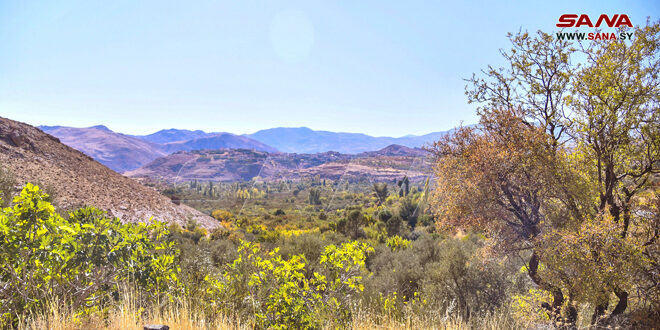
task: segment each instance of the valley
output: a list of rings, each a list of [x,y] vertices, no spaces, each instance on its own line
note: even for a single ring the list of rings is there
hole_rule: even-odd
[[[57,126],[39,126],[43,131],[56,137],[65,144],[86,154],[115,171],[120,173],[136,170],[159,158],[181,151],[232,149],[241,149],[266,152],[270,154],[283,153],[273,158],[309,158],[311,154],[337,153],[356,156],[343,156],[339,158],[362,158],[366,153],[378,151],[391,145],[398,145],[412,149],[427,146],[448,132],[439,132],[418,136],[407,136],[399,138],[383,137],[372,137],[364,134],[315,131],[308,128],[277,128],[258,131],[254,134],[238,135],[227,133],[208,133],[198,130],[165,129],[149,135],[127,135],[115,132],[102,125],[85,128],[80,128]],[[299,156],[295,154],[304,154],[309,156]],[[292,156],[281,156],[287,154]]]

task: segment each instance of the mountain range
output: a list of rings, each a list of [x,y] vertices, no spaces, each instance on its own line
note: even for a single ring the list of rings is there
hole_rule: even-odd
[[[244,149],[271,153],[278,152],[308,154],[332,151],[344,154],[355,154],[378,150],[394,144],[415,148],[429,144],[445,135],[448,132],[436,132],[419,136],[411,135],[397,138],[391,137],[375,137],[358,133],[342,133],[313,130],[305,127],[293,128],[275,128],[262,130],[252,134],[239,135],[218,132],[210,133],[199,130],[166,129],[147,135],[127,135],[114,132],[103,125],[84,128],[56,126],[39,126],[43,131],[58,138],[64,143],[88,155],[103,164],[120,173],[137,169],[160,157],[180,151],[229,149]]]
[[[414,148],[423,146],[437,140],[448,132],[436,132],[418,136],[411,135],[397,138],[391,137],[375,137],[359,133],[341,133],[326,131],[318,131],[310,129],[306,127],[292,128],[281,128],[264,129],[252,134],[244,135],[271,146],[283,152],[300,153],[313,153],[331,151],[349,154],[379,150],[389,145],[396,144]]]
[[[104,126],[100,125],[86,128],[80,128],[57,126],[38,126],[45,132],[56,137],[65,144],[84,153],[117,172],[121,173],[141,167],[159,157],[179,151],[206,149],[235,148],[241,148],[272,152],[277,150],[260,142],[247,137],[226,133],[206,133],[199,131],[175,130],[166,130],[144,136],[133,136],[114,132]]]

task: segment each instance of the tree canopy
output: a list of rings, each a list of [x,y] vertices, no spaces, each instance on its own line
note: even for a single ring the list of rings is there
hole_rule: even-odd
[[[509,34],[512,49],[501,53],[509,65],[506,69],[489,67],[467,80],[466,94],[470,102],[477,103],[481,122],[475,127],[462,127],[430,148],[436,156],[437,187],[431,203],[441,227],[483,230],[491,239],[494,251],[524,256],[527,261],[526,272],[535,284],[552,295],[552,301],[542,304],[556,323],[573,324],[577,318],[577,304],[586,302],[594,306],[592,322],[603,321],[627,311],[632,291],[636,291],[635,304],[657,311],[660,307],[658,280],[658,240],[660,222],[657,210],[660,166],[660,90],[659,69],[660,23],[633,28],[634,40],[589,41],[573,44],[542,32]]]

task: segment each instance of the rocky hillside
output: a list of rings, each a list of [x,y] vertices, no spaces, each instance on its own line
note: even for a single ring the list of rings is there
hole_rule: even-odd
[[[138,178],[160,180],[168,182],[177,182],[194,180],[211,181],[245,181],[258,177],[265,180],[290,179],[319,176],[328,179],[358,179],[363,178],[375,181],[388,181],[407,176],[414,180],[424,178],[428,175],[430,167],[426,151],[394,145],[378,151],[352,155],[330,152],[312,154],[272,153],[242,149],[203,150],[187,152],[180,152],[159,158],[137,170],[126,172],[127,176]]]
[[[20,185],[30,181],[53,191],[55,204],[61,209],[69,209],[87,205],[92,205],[108,211],[112,215],[128,222],[140,222],[147,221],[152,217],[158,220],[184,224],[191,218],[207,228],[219,226],[215,220],[187,206],[174,204],[168,199],[157,192],[111,170],[84,154],[62,143],[56,138],[32,126],[0,117],[0,166],[12,172]]]

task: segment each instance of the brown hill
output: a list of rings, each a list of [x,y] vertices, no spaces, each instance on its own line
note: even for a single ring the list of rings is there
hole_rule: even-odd
[[[41,129],[48,134],[58,137],[62,143],[82,152],[119,173],[137,168],[159,157],[166,155],[161,146],[157,144],[142,140],[138,138],[113,132],[104,126],[97,126],[86,128],[79,128],[56,126],[42,126]]]
[[[218,150],[211,150],[179,152],[157,159],[139,169],[124,173],[130,177],[146,178],[162,180],[169,182],[196,180],[225,181],[242,181],[249,180],[256,176],[268,176],[273,175],[278,171],[287,170],[287,167],[271,158],[267,152],[244,149],[222,149]]]
[[[196,180],[209,181],[246,181],[258,177],[265,180],[290,179],[319,176],[323,178],[335,180],[342,178],[347,179],[366,179],[374,181],[388,181],[407,176],[413,180],[425,178],[430,168],[426,153],[422,150],[399,146],[391,146],[376,152],[349,155],[332,152],[312,154],[272,153],[242,149],[203,150],[177,153],[159,158],[141,168],[124,173],[130,177],[160,180],[168,182],[176,182]]]
[[[169,199],[129,178],[123,176],[111,170],[78,151],[61,143],[57,138],[51,136],[32,126],[0,117],[0,165],[13,173],[21,185],[30,182],[53,188],[55,204],[64,209],[69,209],[87,205],[92,205],[105,210],[127,222],[143,222],[152,217],[158,220],[183,224],[191,219],[208,228],[217,227],[217,221],[185,205],[175,205]]]
[[[428,155],[428,152],[420,148],[411,148],[406,146],[395,144],[393,144],[386,147],[376,151],[364,152],[357,155],[363,157],[393,156],[403,156],[420,157],[424,157]]]
[[[228,133],[215,133],[207,136],[196,138],[189,140],[175,142],[164,144],[163,148],[167,153],[171,153],[179,151],[204,150],[229,148],[240,149],[250,149],[270,152],[274,152],[278,151],[274,148],[249,138]]]

